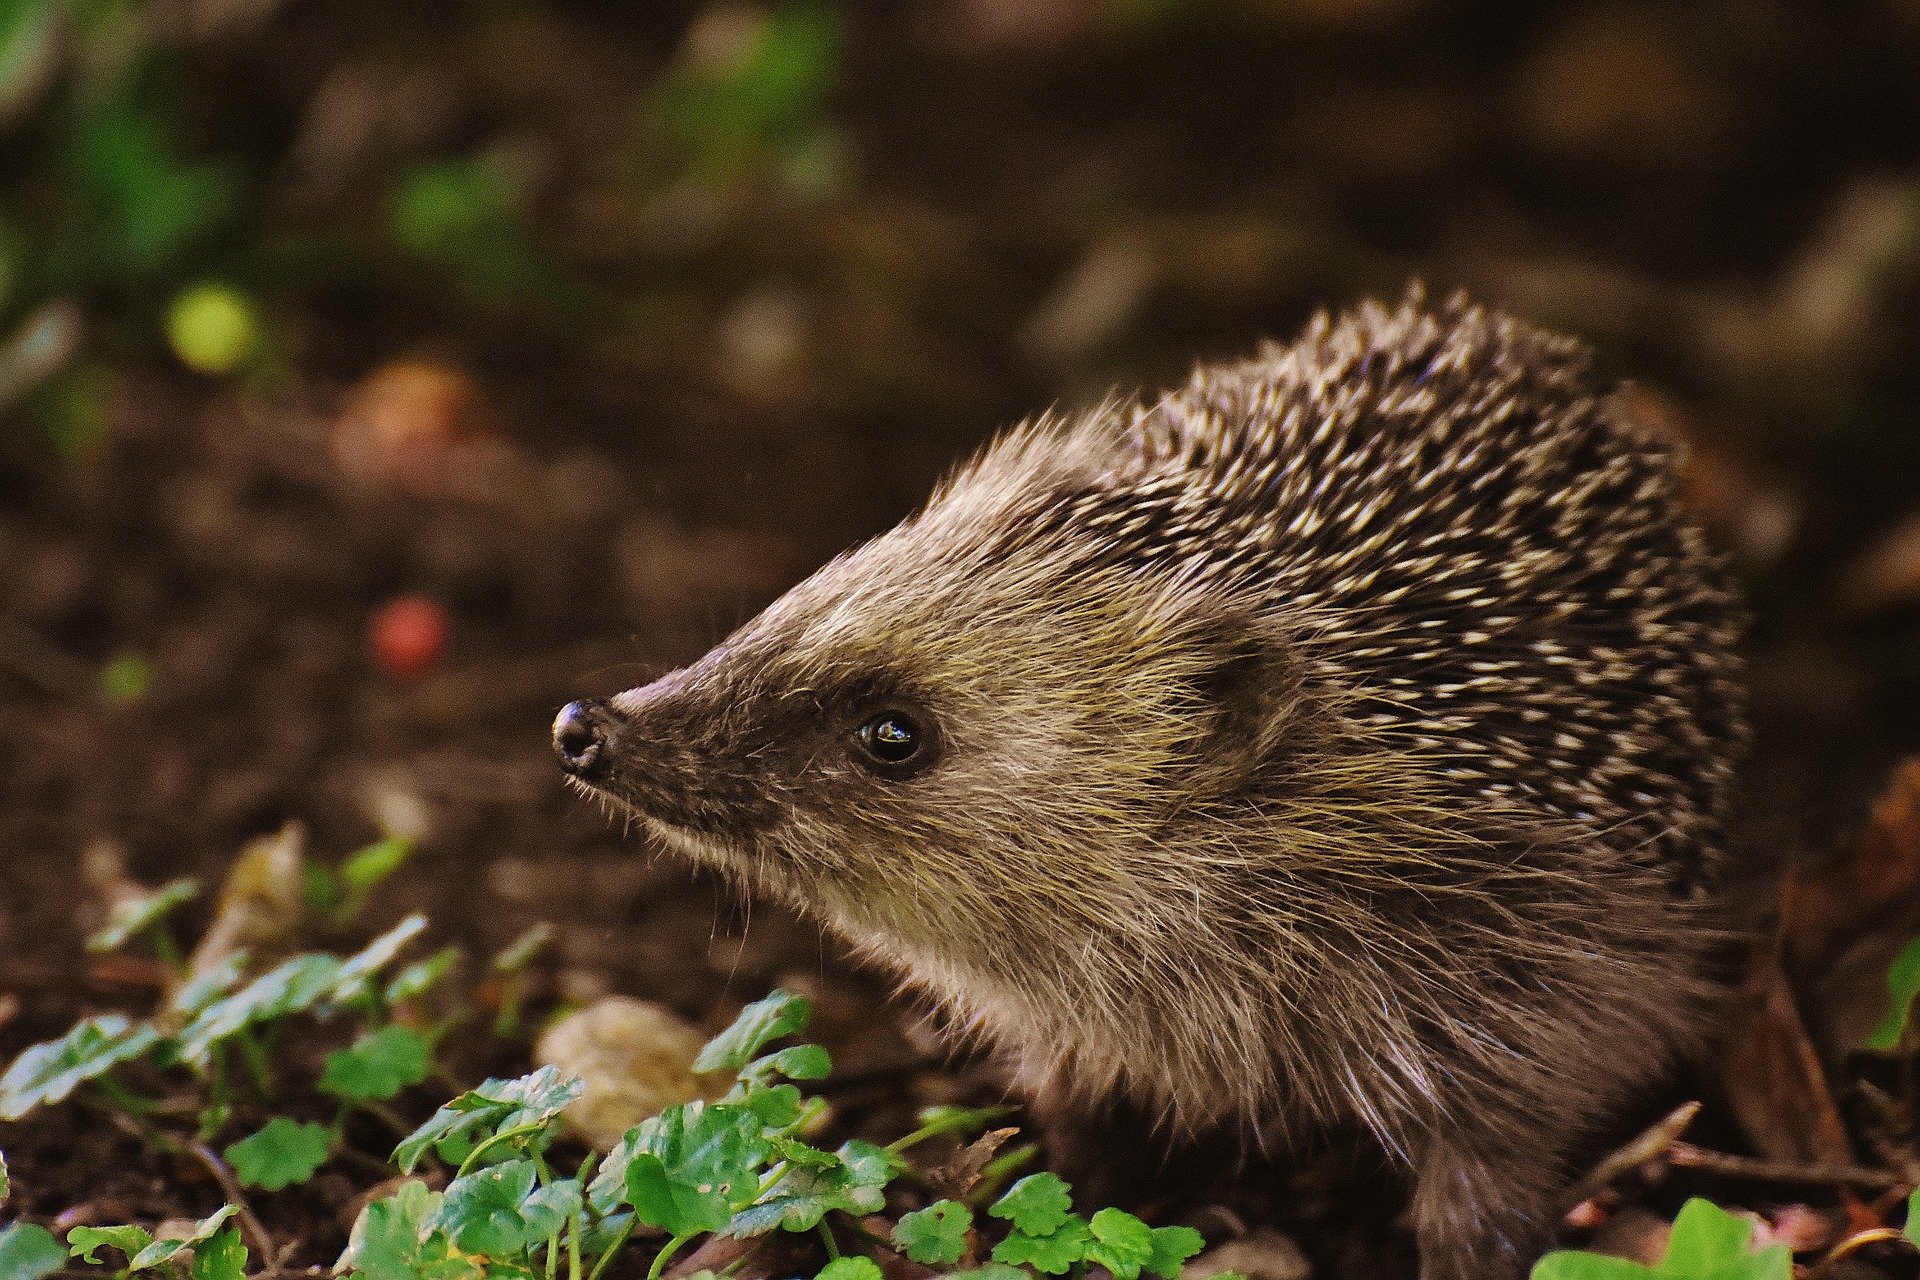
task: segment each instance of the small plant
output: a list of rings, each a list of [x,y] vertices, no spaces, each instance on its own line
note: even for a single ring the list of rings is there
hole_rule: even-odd
[[[918,1179],[903,1152],[937,1134],[979,1126],[988,1113],[949,1109],[929,1113],[921,1129],[887,1146],[852,1139],[829,1151],[806,1140],[825,1110],[793,1082],[823,1078],[832,1064],[820,1046],[801,1045],[764,1052],[772,1042],[804,1030],[810,1011],[804,998],[778,991],[748,1009],[696,1059],[695,1070],[734,1072],[735,1084],[721,1100],[674,1106],[632,1129],[602,1162],[591,1156],[564,1177],[546,1159],[559,1115],[581,1088],[549,1067],[514,1081],[489,1081],[451,1101],[397,1147],[394,1161],[409,1173],[431,1154],[454,1171],[443,1192],[416,1178],[364,1209],[341,1265],[370,1280],[426,1275],[513,1277],[558,1274],[563,1259],[568,1280],[595,1280],[618,1254],[644,1236],[653,1253],[647,1274],[657,1279],[672,1259],[702,1237],[756,1238],[775,1231],[817,1234],[828,1257],[823,1280],[872,1280],[881,1273],[871,1259],[842,1254],[843,1236],[934,1266],[981,1270],[1005,1277],[1078,1273],[1091,1263],[1105,1266],[1119,1280],[1136,1280],[1144,1271],[1172,1280],[1201,1246],[1200,1234],[1186,1227],[1154,1228],[1122,1210],[1103,1209],[1088,1219],[1072,1212],[1068,1185],[1050,1173],[1023,1177],[984,1210],[1009,1226],[985,1258],[973,1205],[945,1197],[897,1217],[888,1241],[875,1238],[861,1220],[886,1212],[893,1183]]]
[[[712,1237],[746,1240],[797,1232],[818,1241],[825,1280],[879,1280],[876,1252],[987,1280],[1072,1276],[1098,1265],[1118,1280],[1174,1279],[1203,1242],[1190,1227],[1153,1227],[1118,1208],[1076,1214],[1067,1184],[1048,1172],[1009,1181],[1034,1148],[997,1154],[1010,1129],[982,1137],[962,1179],[917,1170],[907,1153],[932,1138],[983,1129],[999,1112],[936,1107],[911,1134],[885,1145],[857,1139],[821,1146],[829,1107],[800,1088],[832,1070],[828,1051],[814,1044],[778,1044],[805,1031],[811,1008],[802,997],[779,991],[750,1006],[692,1062],[694,1072],[731,1077],[724,1096],[672,1106],[632,1128],[607,1155],[556,1157],[562,1114],[585,1086],[549,1066],[514,1079],[491,1079],[452,1098],[393,1148],[392,1188],[361,1211],[336,1274],[375,1280],[598,1280],[617,1256],[639,1251],[653,1280],[687,1250]],[[227,1205],[163,1239],[141,1224],[74,1226],[63,1244],[43,1226],[19,1222],[0,1231],[0,1278],[42,1280],[73,1258],[163,1280],[231,1280],[281,1272],[292,1246],[274,1241],[247,1205],[247,1191],[277,1192],[304,1182],[345,1151],[344,1121],[361,1110],[404,1132],[390,1104],[434,1073],[435,1031],[422,1031],[393,1015],[449,969],[449,952],[402,967],[400,953],[426,926],[412,916],[354,954],[297,953],[253,975],[241,953],[182,960],[168,921],[197,890],[186,881],[120,900],[92,944],[98,949],[143,942],[172,969],[176,983],[150,1018],[102,1013],[23,1053],[0,1077],[0,1120],[75,1098],[102,1109],[160,1153],[198,1163],[227,1189]],[[267,850],[302,887],[308,918],[337,925],[406,855],[405,846],[385,841],[330,869]],[[353,1033],[325,1057],[317,1079],[281,1081],[274,1048],[290,1019],[337,1019]],[[310,1117],[315,1100],[335,1105],[331,1123]],[[366,1151],[337,1167],[380,1166]]]
[[[1794,1271],[1789,1247],[1779,1243],[1756,1251],[1751,1248],[1754,1221],[1727,1212],[1705,1199],[1693,1198],[1684,1205],[1675,1222],[1663,1257],[1651,1267],[1626,1259],[1580,1251],[1558,1251],[1543,1258],[1532,1271],[1532,1280],[1791,1280]]]

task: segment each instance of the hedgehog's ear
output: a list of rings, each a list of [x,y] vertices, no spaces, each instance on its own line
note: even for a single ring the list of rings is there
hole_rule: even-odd
[[[1271,773],[1290,750],[1305,719],[1306,698],[1299,665],[1284,636],[1262,619],[1234,612],[1206,618],[1198,637],[1203,655],[1194,684],[1202,708],[1192,749],[1195,789],[1205,796],[1218,797],[1248,790]]]

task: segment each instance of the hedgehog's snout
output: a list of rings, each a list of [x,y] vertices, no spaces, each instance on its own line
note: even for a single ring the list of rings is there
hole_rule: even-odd
[[[610,734],[612,717],[606,702],[594,699],[572,701],[561,709],[555,719],[552,731],[553,746],[561,765],[569,774],[583,781],[593,781],[604,775],[607,765],[607,741]]]

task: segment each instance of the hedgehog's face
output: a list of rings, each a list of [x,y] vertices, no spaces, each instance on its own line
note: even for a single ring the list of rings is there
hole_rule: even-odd
[[[576,779],[629,807],[658,838],[697,860],[821,911],[856,937],[884,936],[895,954],[952,961],[966,939],[998,949],[1013,964],[1021,947],[1059,945],[1111,925],[1137,895],[1193,897],[1193,868],[1166,865],[1187,828],[1217,822],[1218,806],[1249,803],[1247,786],[1284,740],[1299,697],[1281,646],[1189,575],[1148,565],[1075,564],[1021,539],[960,541],[951,527],[914,522],[823,569],[695,665],[600,704],[569,706],[556,725],[556,747]]]

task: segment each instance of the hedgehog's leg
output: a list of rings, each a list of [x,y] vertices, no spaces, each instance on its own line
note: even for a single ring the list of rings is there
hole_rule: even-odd
[[[1499,1149],[1484,1134],[1437,1136],[1418,1158],[1409,1214],[1421,1262],[1420,1280],[1518,1280],[1552,1242],[1553,1210],[1560,1186],[1551,1157],[1535,1150]],[[1492,1126],[1496,1136],[1505,1126]]]

